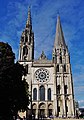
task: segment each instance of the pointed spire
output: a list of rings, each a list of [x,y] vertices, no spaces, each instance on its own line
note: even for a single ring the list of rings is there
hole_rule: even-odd
[[[63,33],[61,24],[60,20],[60,16],[58,15],[57,19],[56,32],[55,40],[54,47],[57,48],[61,46],[62,47],[66,48],[66,46]]]
[[[27,27],[32,25],[31,16],[31,11],[29,6],[28,12],[28,16],[26,24],[26,28]]]

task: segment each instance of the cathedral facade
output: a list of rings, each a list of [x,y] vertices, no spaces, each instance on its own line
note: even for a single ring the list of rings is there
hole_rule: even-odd
[[[73,83],[71,67],[70,60],[70,56],[67,45],[66,45],[65,41],[59,15],[57,18],[56,33],[54,45],[52,52],[52,60],[48,60],[43,50],[40,56],[36,61],[34,58],[34,34],[32,30],[31,11],[30,13],[30,9],[28,12],[28,18],[26,24],[26,26],[21,36],[19,52],[19,63],[23,65],[26,70],[26,75],[22,77],[25,78],[29,85],[29,90],[31,94],[31,102],[29,106],[29,109],[32,110],[32,114],[35,115],[35,118],[42,117],[40,116],[47,117],[53,116],[60,117],[74,117],[75,115],[74,95],[73,87]]]

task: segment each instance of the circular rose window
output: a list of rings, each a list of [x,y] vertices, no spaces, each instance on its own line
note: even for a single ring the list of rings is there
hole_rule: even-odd
[[[38,69],[35,73],[35,79],[40,82],[47,82],[45,81],[49,80],[49,71],[45,69],[41,68],[42,69]]]

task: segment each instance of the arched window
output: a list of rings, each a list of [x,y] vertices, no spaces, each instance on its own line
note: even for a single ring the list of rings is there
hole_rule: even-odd
[[[28,72],[28,64],[24,66],[25,72],[25,76]]]
[[[28,54],[28,50],[27,46],[24,46],[23,51],[23,55],[27,55]]]
[[[25,37],[25,42],[29,41],[28,40],[27,34]]]
[[[51,101],[51,88],[49,88],[48,91],[48,100]]]
[[[58,85],[57,88],[57,94],[60,94],[60,85]]]
[[[66,72],[66,65],[64,65],[64,72]]]
[[[39,92],[40,94],[40,100],[43,101],[45,100],[45,90],[44,86],[40,86]]]
[[[37,89],[35,87],[33,90],[33,100],[37,100]]]
[[[62,56],[60,56],[60,63],[62,63]]]
[[[67,85],[64,85],[64,91],[66,95],[67,93]]]
[[[59,72],[59,65],[57,65],[57,67],[56,71]]]

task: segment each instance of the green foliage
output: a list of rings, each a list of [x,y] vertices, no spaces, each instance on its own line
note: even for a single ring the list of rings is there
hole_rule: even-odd
[[[3,64],[6,65],[4,64],[8,65],[14,63],[15,55],[12,50],[11,46],[7,43],[0,42],[0,66],[3,66]]]
[[[24,110],[22,111],[26,110],[29,103],[29,98],[28,85],[25,79],[23,81],[22,78],[23,73],[24,75],[24,70],[23,66],[18,63],[14,64],[13,61],[12,61],[8,62],[4,61],[3,62],[0,67],[0,115],[1,119],[6,120],[11,120],[14,115],[17,115],[17,112],[20,110]],[[14,55],[12,52],[12,50],[10,46],[8,52],[10,53],[4,53],[6,52],[6,48],[4,44],[0,44],[1,45],[3,46],[0,46],[1,49],[0,49],[2,53],[2,56],[5,56],[6,59],[8,57],[4,55],[6,54],[7,55],[11,54],[11,56],[15,56]],[[11,64],[10,62],[11,62],[13,63]],[[4,46],[5,47],[5,48],[4,50]],[[9,46],[8,44],[7,47],[8,45]]]

